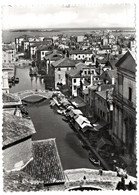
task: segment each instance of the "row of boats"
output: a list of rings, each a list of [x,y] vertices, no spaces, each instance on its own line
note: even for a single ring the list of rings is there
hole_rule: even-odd
[[[9,88],[10,86],[10,88],[14,85],[19,83],[19,78],[14,76],[10,78],[8,78]]]
[[[57,98],[52,98],[52,100],[50,102],[50,107],[52,108],[56,105],[58,107],[57,112],[58,114],[63,115],[62,120],[68,123],[69,123],[69,124],[71,127],[72,128],[75,130],[74,126],[73,125],[71,117],[69,117],[68,113],[70,109],[71,111],[72,107],[74,110],[74,107],[70,105],[65,106],[67,107],[62,107],[60,103],[58,102]],[[100,160],[99,160],[92,155],[93,154],[89,152],[89,156],[88,158],[91,163],[95,166],[99,167],[100,169],[101,164]],[[82,147],[87,150],[89,150],[90,149],[88,145],[83,144]]]

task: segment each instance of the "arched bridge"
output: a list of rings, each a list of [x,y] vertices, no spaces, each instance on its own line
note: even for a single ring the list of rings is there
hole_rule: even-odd
[[[75,169],[65,170],[64,172],[66,181],[65,184],[65,190],[69,191],[76,190],[88,189],[98,190],[115,190],[117,186],[118,182],[122,181],[121,180],[121,177],[118,177],[116,172],[112,171],[102,171],[102,175],[99,174],[99,170],[91,169],[86,169],[83,168],[79,169]],[[127,179],[125,179],[125,185],[128,185],[131,180],[133,184],[137,182],[137,179],[133,177],[128,175]],[[84,178],[85,176],[85,180]]]
[[[20,97],[21,101],[22,100],[29,97],[34,96],[40,96],[40,97],[48,99],[52,97],[52,95],[54,92],[55,91],[43,90],[40,89],[36,90],[28,90],[22,91],[15,93],[14,94]]]

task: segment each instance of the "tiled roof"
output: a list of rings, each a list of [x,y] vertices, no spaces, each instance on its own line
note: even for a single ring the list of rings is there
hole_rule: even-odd
[[[37,50],[40,51],[50,51],[52,50],[48,48],[50,47],[45,45],[40,45]]]
[[[90,50],[72,50],[68,52],[71,54],[92,54],[92,51]]]
[[[32,42],[30,42],[30,47],[34,47],[39,46],[44,43],[42,41],[38,42],[34,41]]]
[[[93,86],[95,85],[87,87],[92,90],[96,90],[98,86],[97,85]]]
[[[62,53],[61,53],[57,51],[54,51],[50,54],[45,56],[44,58],[47,60],[48,59],[54,61],[60,60],[62,57]]]
[[[75,61],[68,58],[64,58],[62,59],[61,59],[51,64],[56,68],[59,67],[75,67]]]
[[[3,116],[3,130],[2,128],[3,134],[3,146],[5,146],[20,140],[31,135],[35,133],[35,129],[33,124],[31,120],[20,117],[18,117],[9,113],[7,112],[9,111],[4,111]]]
[[[109,90],[113,88],[109,86],[111,86],[112,85],[107,85],[110,87],[108,88],[102,88],[101,91],[97,91],[96,94],[100,96],[104,99],[106,100],[106,92],[107,90],[111,91]]]
[[[101,97],[106,100],[106,90],[102,90],[104,91],[99,91],[95,93]]]
[[[3,45],[2,49],[3,51],[14,50],[14,47],[11,45]]]
[[[104,90],[110,89],[114,86],[111,84],[102,84],[101,87],[101,91]]]
[[[67,74],[71,77],[81,77],[80,71],[84,68],[86,67],[86,65],[82,63],[77,63],[75,66],[77,67],[74,69],[70,69],[72,70],[67,71]]]
[[[2,95],[3,103],[14,102],[19,102],[20,100],[20,98],[19,97],[9,93],[3,93]]]
[[[57,148],[56,144],[55,139],[49,139],[45,140],[35,141],[33,143],[33,161],[32,161],[24,168],[24,172],[28,173],[28,174],[36,180],[45,182],[43,183],[46,184],[53,184],[60,183],[65,181],[65,179],[61,163]]]
[[[134,73],[136,72],[136,64],[135,60],[130,52],[131,51],[127,51],[118,61],[115,66],[118,68],[122,68],[123,69],[131,72]]]
[[[33,155],[33,159],[25,168],[20,171],[16,171],[10,172],[9,173],[5,172],[3,174],[3,183],[4,191],[11,192],[9,191],[16,192],[21,191],[25,192],[30,191],[49,191],[47,190],[53,191],[60,190],[64,190],[65,187],[63,183],[64,183],[65,179],[58,153],[55,141],[54,139],[47,139],[49,140],[34,141],[33,144],[33,150],[32,148]],[[44,186],[44,183],[48,185]],[[51,184],[55,184],[56,185],[51,185]]]
[[[75,78],[76,76],[76,78],[81,77],[80,73],[80,69],[72,69],[68,71],[65,73],[71,77]]]
[[[72,104],[73,105],[77,107],[78,108],[86,106],[86,105],[82,99],[78,97],[76,97],[70,100],[70,101]]]
[[[86,95],[88,94],[88,88],[86,89],[84,89],[82,93]]]
[[[107,75],[108,75],[110,79],[115,78],[116,78],[116,70],[107,70],[103,72],[100,76],[100,78],[104,78],[106,74]]]

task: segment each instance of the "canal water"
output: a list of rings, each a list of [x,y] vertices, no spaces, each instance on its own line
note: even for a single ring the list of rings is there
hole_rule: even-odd
[[[51,138],[56,138],[56,142],[64,171],[65,169],[84,168],[94,168],[90,161],[88,159],[88,152],[84,149],[82,148],[82,144],[76,133],[70,128],[69,124],[62,120],[62,116],[58,114],[57,113],[55,109],[51,109],[49,105],[49,100],[48,100],[43,101],[43,102],[35,104],[30,104],[27,108],[30,116],[34,124],[35,128],[37,132],[33,137],[33,140],[41,140]],[[44,83],[38,77],[37,82],[35,76],[32,81],[29,75],[29,69],[27,68],[23,69],[17,68],[16,73],[16,77],[19,77],[19,84],[18,84],[10,89],[11,92],[15,92],[30,89],[35,89],[37,86],[37,89],[44,89]]]

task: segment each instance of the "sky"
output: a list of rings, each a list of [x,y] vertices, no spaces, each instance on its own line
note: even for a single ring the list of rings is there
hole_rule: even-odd
[[[83,28],[104,27],[135,27],[135,8],[134,4],[99,4],[97,5],[93,5],[89,6],[85,5],[64,6],[60,5],[54,6],[56,5],[47,6],[49,5],[43,6],[16,6],[2,6],[2,30],[11,29],[44,28],[78,28],[85,27]]]

